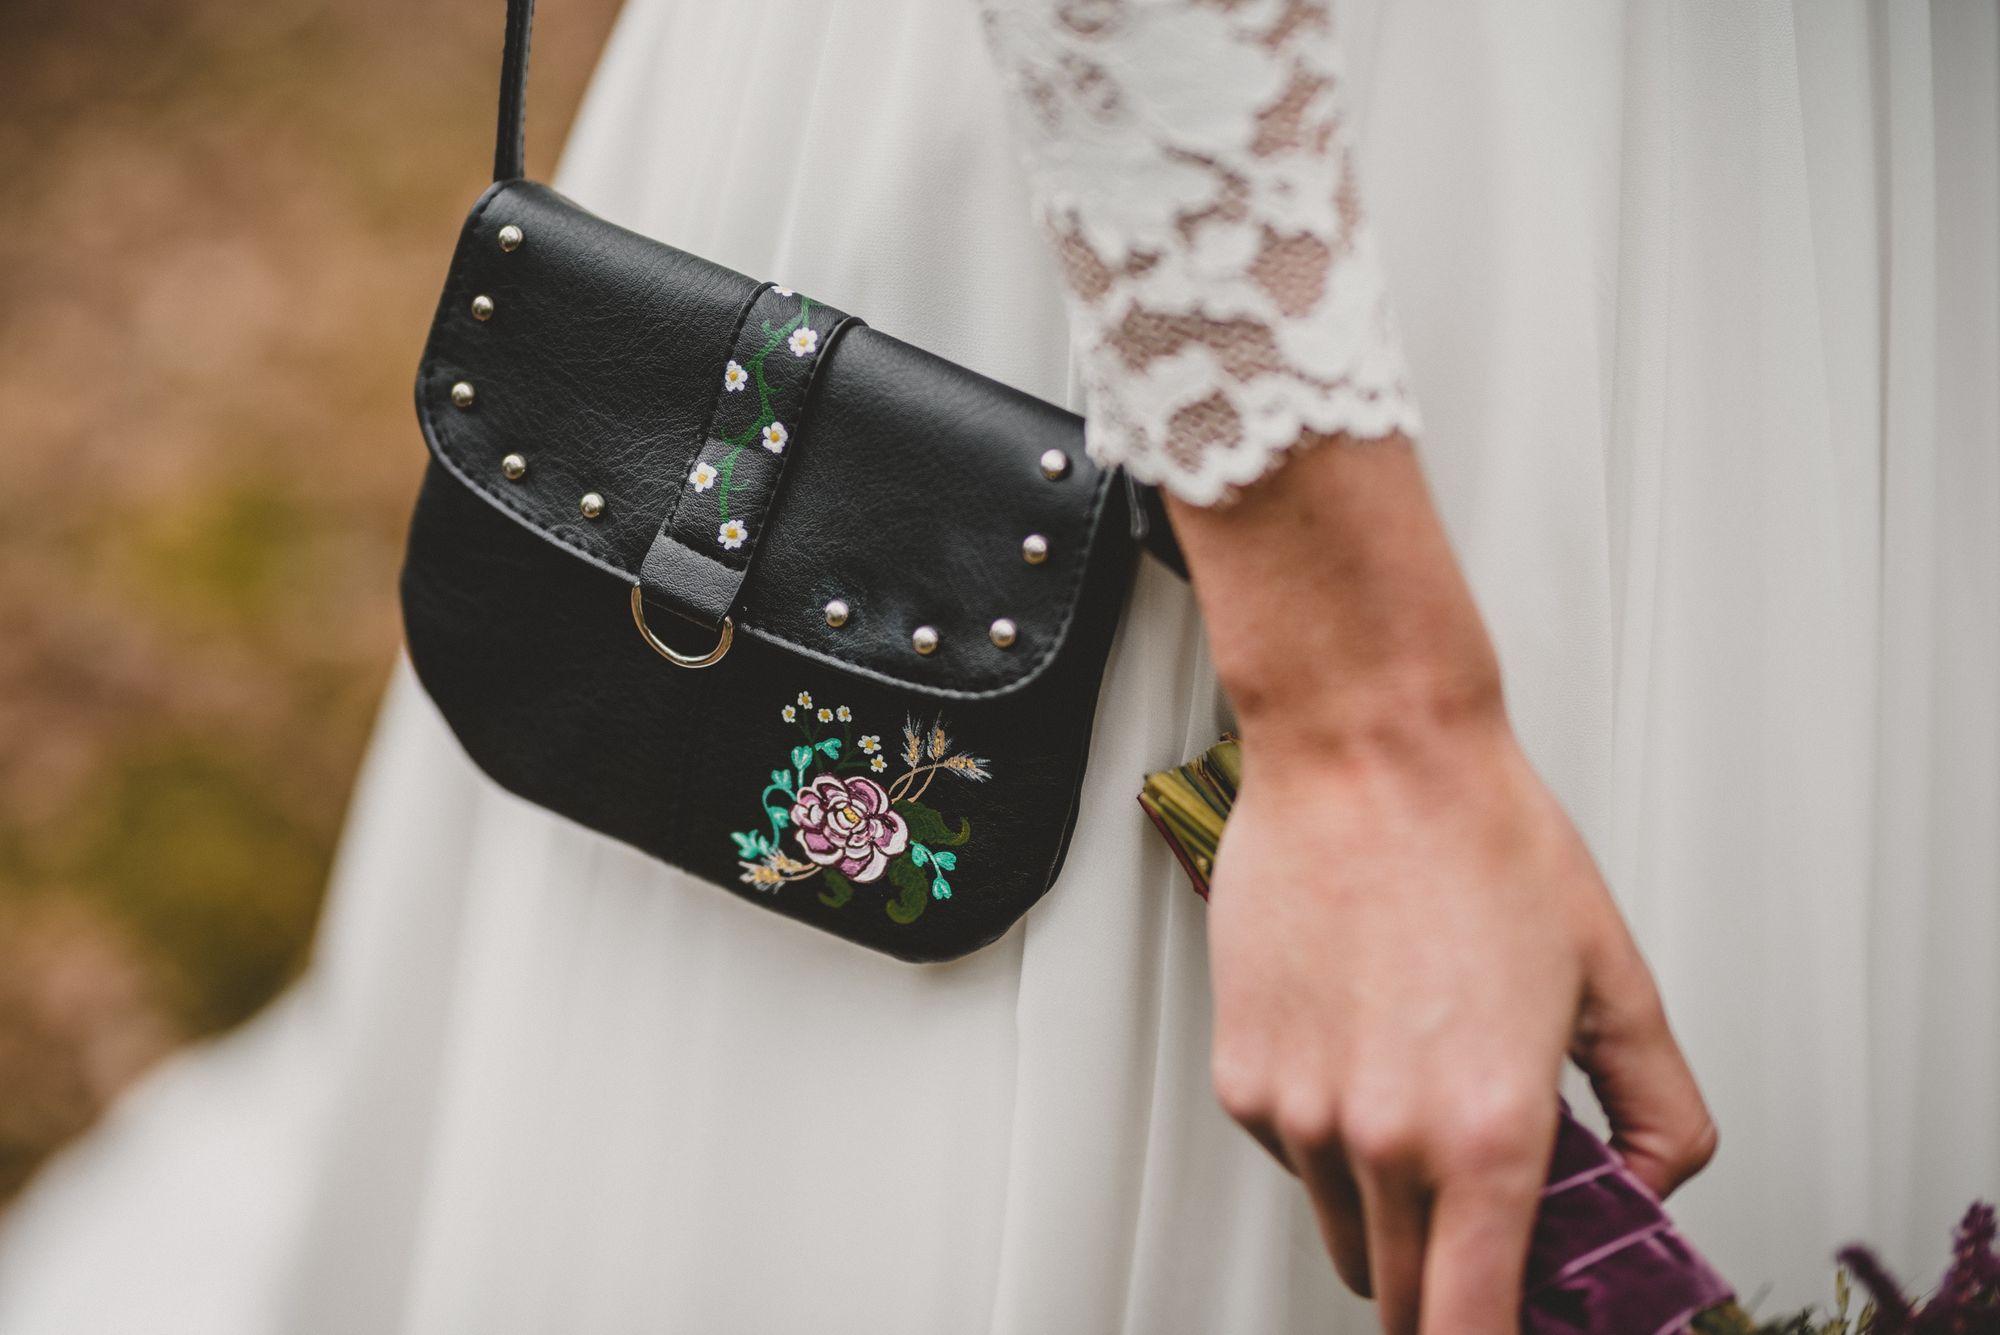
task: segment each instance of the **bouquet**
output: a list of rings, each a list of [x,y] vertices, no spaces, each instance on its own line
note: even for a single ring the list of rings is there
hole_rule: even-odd
[[[1912,1302],[1865,1247],[1842,1251],[1832,1314],[1808,1312],[1761,1324],[1737,1304],[1728,1285],[1677,1231],[1656,1199],[1606,1144],[1574,1119],[1565,1105],[1535,1223],[1524,1283],[1521,1328],[1528,1335],[1965,1335],[2000,1335],[2000,1254],[1995,1251],[1996,1216],[1991,1206],[1975,1204],[1959,1227],[1951,1268],[1927,1303]],[[1147,776],[1138,801],[1205,899],[1221,835],[1240,784],[1241,758],[1237,741],[1227,738],[1180,768]],[[1849,1272],[1859,1279],[1871,1299],[1851,1320]]]

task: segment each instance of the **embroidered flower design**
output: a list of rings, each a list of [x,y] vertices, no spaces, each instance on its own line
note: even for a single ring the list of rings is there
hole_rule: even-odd
[[[816,778],[799,793],[790,813],[797,843],[812,862],[823,867],[834,867],[857,885],[874,881],[885,872],[891,856],[903,853],[911,841],[907,821],[893,810],[887,792],[873,779],[859,776],[844,780],[826,773]]]
[[[788,340],[788,347],[794,356],[803,358],[816,350],[819,339],[818,332],[808,327],[802,326],[791,334]]]
[[[774,891],[783,884],[784,876],[775,865],[739,861],[738,865],[740,869],[739,880],[743,883],[761,889]]]
[[[719,475],[717,469],[707,462],[696,463],[689,475],[689,482],[698,493],[707,491],[715,485]]]
[[[922,726],[912,717],[903,724],[901,752],[885,749],[881,734],[853,734],[854,711],[846,705],[816,706],[812,692],[802,690],[779,714],[793,732],[792,743],[759,795],[765,821],[749,829],[730,833],[743,885],[774,894],[805,881],[815,881],[819,903],[838,910],[855,898],[858,885],[883,882],[882,910],[895,924],[911,924],[935,901],[951,900],[960,857],[972,838],[971,820],[938,810],[936,794],[956,781],[978,784],[991,778],[988,762],[954,744],[940,718]]]
[[[743,546],[749,535],[747,527],[739,520],[732,519],[723,522],[718,528],[718,541],[725,550],[736,550]]]
[[[788,287],[774,285],[773,291],[777,296],[789,298],[796,295],[795,290]]]
[[[749,378],[748,374],[740,363],[732,359],[727,362],[724,375],[724,387],[727,392],[741,392],[746,388]]]
[[[775,421],[764,427],[761,433],[761,441],[765,449],[775,454],[782,453],[788,440],[788,430],[783,424]]]

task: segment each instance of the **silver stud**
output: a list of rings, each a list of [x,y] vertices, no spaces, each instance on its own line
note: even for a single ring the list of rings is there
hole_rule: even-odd
[[[939,647],[940,637],[936,629],[927,625],[916,627],[912,635],[912,646],[919,655],[931,655]]]
[[[994,620],[989,629],[989,635],[992,642],[996,647],[1003,649],[1011,648],[1017,640],[1018,629],[1014,621],[1005,617]]]
[[[1045,477],[1051,480],[1058,480],[1066,476],[1070,468],[1070,459],[1064,451],[1057,449],[1049,449],[1043,453],[1040,459],[1040,467]]]
[[[475,401],[475,390],[473,385],[466,381],[459,381],[452,385],[450,392],[451,401],[458,409],[469,409]]]
[[[594,492],[589,492],[582,496],[579,503],[579,512],[585,519],[594,520],[600,517],[605,509],[605,501],[601,494]]]
[[[503,458],[500,465],[503,476],[509,481],[519,481],[528,473],[528,463],[524,456],[518,453],[510,453]]]
[[[500,248],[503,252],[512,252],[522,244],[524,237],[522,230],[517,225],[509,224],[502,227],[497,235]]]
[[[837,598],[831,600],[825,605],[824,612],[825,622],[829,627],[838,628],[843,627],[849,618],[851,609],[844,600]]]
[[[1049,552],[1049,543],[1042,534],[1030,534],[1022,540],[1022,557],[1027,563],[1035,565],[1041,564],[1047,559]]]
[[[495,304],[489,296],[482,294],[474,297],[470,304],[471,313],[476,320],[484,322],[490,319],[495,311]]]

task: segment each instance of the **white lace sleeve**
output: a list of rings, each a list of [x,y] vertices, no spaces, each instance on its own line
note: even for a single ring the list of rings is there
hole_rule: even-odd
[[[1271,468],[1304,431],[1369,438],[1418,430],[1417,414],[1377,259],[1355,188],[1351,147],[1340,115],[1338,58],[1326,0],[980,0],[997,68],[1011,92],[1040,212],[1062,259],[1084,384],[1090,452],[1195,504],[1213,503]]]

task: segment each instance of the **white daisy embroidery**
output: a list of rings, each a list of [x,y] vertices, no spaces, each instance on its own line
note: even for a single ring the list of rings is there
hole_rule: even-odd
[[[802,691],[797,697],[796,704],[802,708],[810,708],[813,704],[811,693]]]
[[[832,711],[823,707],[817,710],[816,717],[818,722],[823,723],[827,723],[833,721],[833,715]]]
[[[719,475],[716,469],[707,462],[696,463],[689,476],[689,482],[697,492],[705,492],[715,485]]]
[[[722,523],[718,530],[718,541],[725,550],[734,550],[743,546],[748,536],[748,529],[741,521],[732,519]]]
[[[762,445],[773,454],[782,453],[788,440],[788,430],[783,424],[774,421],[762,430]]]
[[[784,722],[795,722],[797,718],[797,709],[793,706],[787,705],[780,711]]]
[[[788,341],[789,349],[795,357],[804,357],[815,351],[819,340],[818,332],[808,327],[801,327],[793,332]]]
[[[886,758],[878,754],[873,757],[870,762],[870,769],[875,772],[883,772],[887,767],[887,763]]]
[[[846,704],[836,708],[835,713],[836,718],[843,723],[847,722],[851,722],[852,716],[850,708]]]
[[[881,741],[879,735],[864,735],[859,742],[859,746],[863,751],[871,754],[881,750]]]
[[[740,392],[746,388],[748,381],[747,371],[734,359],[727,361],[724,377],[724,387],[729,392]]]

